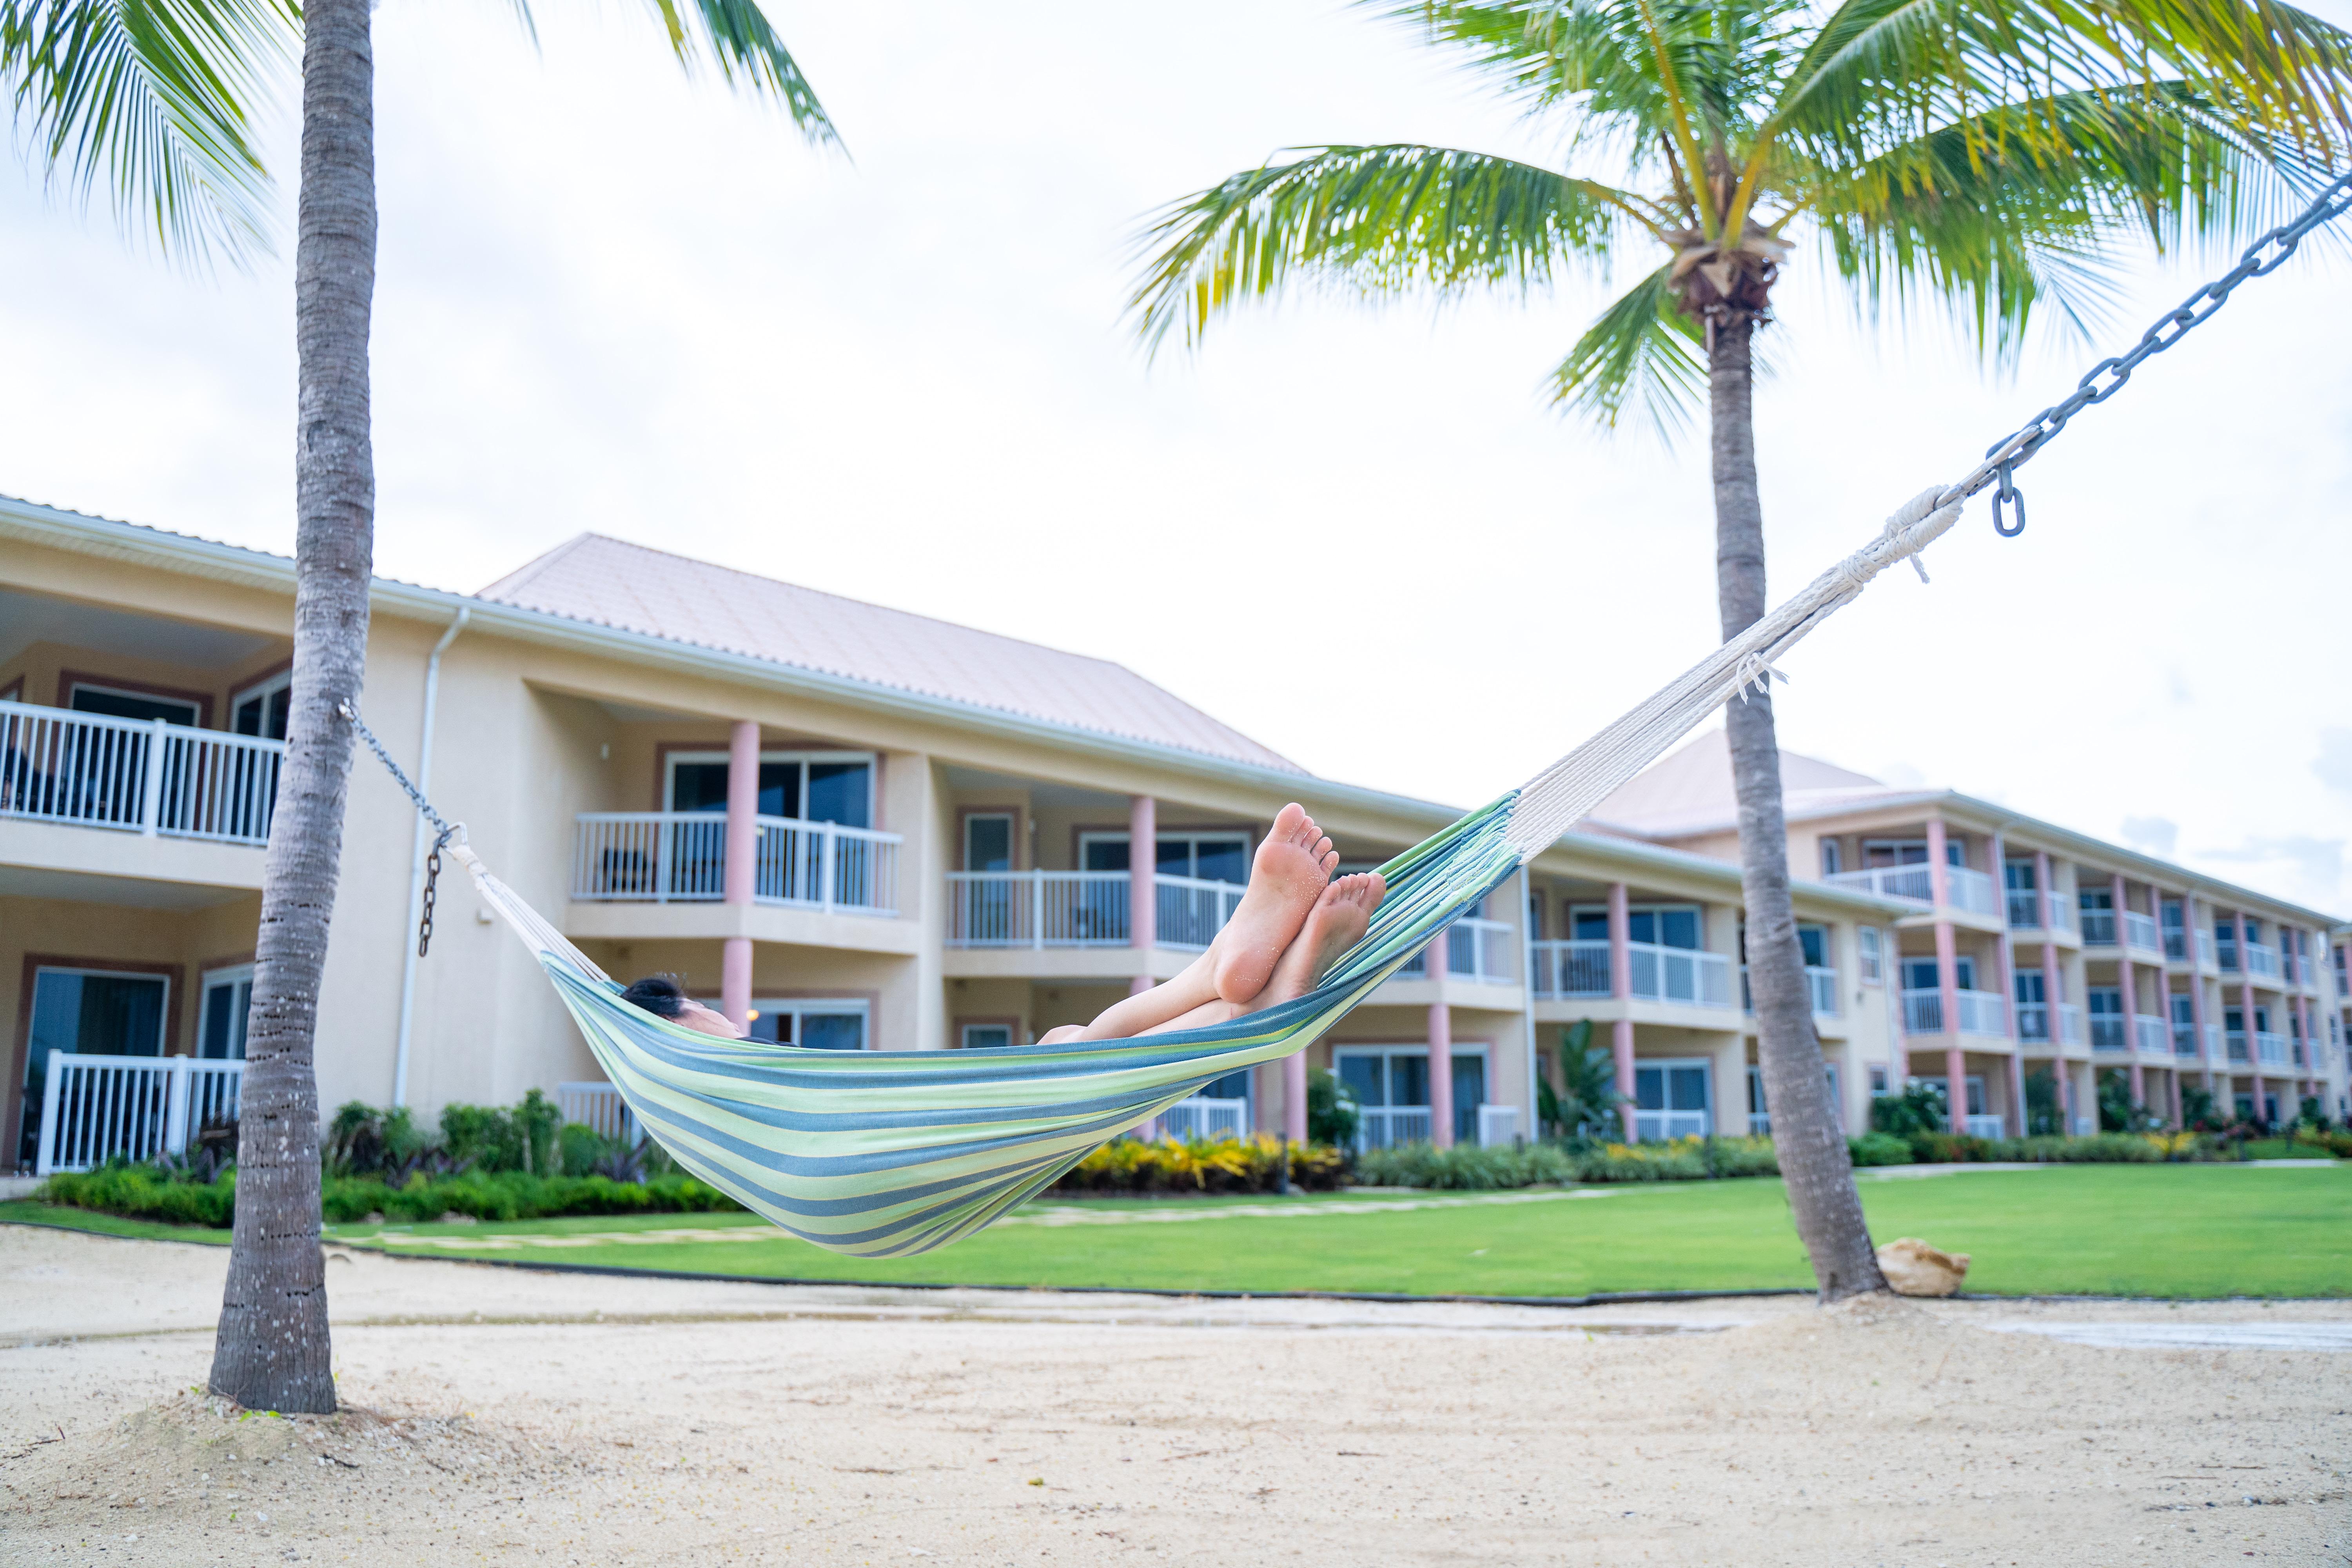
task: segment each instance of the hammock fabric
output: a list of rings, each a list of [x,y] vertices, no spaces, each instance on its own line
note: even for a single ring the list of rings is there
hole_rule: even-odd
[[[449,844],[488,902],[533,950],[604,1071],[643,1127],[687,1169],[795,1236],[837,1252],[871,1258],[914,1255],[963,1237],[1045,1188],[1094,1148],[1194,1094],[1215,1079],[1306,1049],[1452,922],[1726,701],[1769,679],[1772,662],[1894,562],[1914,556],[1958,520],[1960,492],[1938,488],[1906,505],[1874,542],[1520,788],[1456,822],[1381,868],[1390,888],[1365,936],[1308,994],[1218,1026],[1118,1040],[956,1050],[845,1052],[717,1038],[667,1022],[621,999],[619,986],[484,866],[462,841]]]

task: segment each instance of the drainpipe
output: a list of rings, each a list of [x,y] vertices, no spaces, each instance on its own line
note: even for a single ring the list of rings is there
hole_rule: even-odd
[[[419,793],[429,795],[439,671],[442,656],[469,620],[470,606],[461,607],[434,647],[427,659],[423,692],[420,742],[415,782]],[[414,993],[418,956],[414,941],[404,945],[391,1104],[395,1109],[406,1105],[414,1005]],[[427,825],[421,813],[414,816],[411,871],[407,905],[410,930],[420,919],[427,847]]]

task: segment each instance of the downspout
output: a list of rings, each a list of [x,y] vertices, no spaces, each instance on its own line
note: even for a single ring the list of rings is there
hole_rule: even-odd
[[[418,791],[429,795],[439,673],[442,656],[469,620],[471,607],[461,607],[432,649],[426,662],[422,707],[421,733],[415,782]],[[414,1007],[414,994],[418,957],[415,942],[404,939],[404,945],[391,1105],[396,1109],[406,1105]],[[427,824],[421,814],[414,815],[411,871],[407,904],[410,931],[420,919],[426,856]]]

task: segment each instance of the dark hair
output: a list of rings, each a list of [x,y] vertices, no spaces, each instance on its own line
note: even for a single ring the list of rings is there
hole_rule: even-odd
[[[623,999],[666,1019],[673,1019],[679,1016],[688,998],[677,977],[667,974],[656,974],[640,979],[621,993]]]

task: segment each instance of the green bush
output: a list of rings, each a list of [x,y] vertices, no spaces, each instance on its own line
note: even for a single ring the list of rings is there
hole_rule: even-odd
[[[1395,1148],[1369,1150],[1356,1156],[1355,1177],[1363,1184],[1447,1190],[1497,1190],[1548,1184],[1563,1184],[1578,1180],[1577,1159],[1558,1145],[1538,1144],[1522,1148],[1459,1146],[1441,1151],[1429,1143],[1415,1143]]]
[[[1857,1167],[1888,1166],[1912,1163],[1914,1157],[1910,1143],[1906,1139],[1884,1132],[1874,1131],[1847,1142],[1853,1164]]]
[[[556,1107],[535,1087],[514,1107],[506,1109],[454,1103],[445,1106],[441,1115],[442,1146],[449,1159],[489,1173],[550,1173],[558,1169],[556,1151],[561,1116]]]
[[[1311,1067],[1307,1075],[1307,1136],[1310,1143],[1343,1148],[1353,1142],[1360,1121],[1360,1111],[1352,1095],[1329,1069]]]
[[[693,1177],[663,1174],[642,1183],[616,1182],[599,1174],[577,1178],[471,1172],[438,1180],[418,1173],[398,1187],[374,1177],[330,1177],[322,1183],[321,1217],[329,1224],[360,1223],[374,1214],[398,1223],[430,1223],[451,1212],[487,1221],[646,1213],[721,1212],[740,1208],[733,1199]],[[140,1219],[225,1228],[234,1220],[234,1173],[208,1184],[172,1181],[160,1177],[154,1167],[115,1164],[85,1173],[55,1175],[34,1195],[39,1200]]]
[[[1898,1094],[1874,1096],[1870,1110],[1871,1131],[1905,1138],[1942,1131],[1946,1125],[1947,1098],[1942,1082],[1925,1079],[1909,1084]]]
[[[1140,1194],[1147,1193],[1253,1193],[1276,1191],[1281,1169],[1281,1144],[1272,1136],[1262,1134],[1247,1139],[1144,1142],[1128,1138],[1097,1148],[1060,1177],[1053,1190],[1058,1193]],[[1346,1152],[1332,1145],[1310,1143],[1290,1147],[1290,1184],[1295,1188],[1327,1191],[1339,1185],[1348,1173]]]
[[[52,1175],[34,1194],[37,1200],[163,1223],[226,1228],[233,1222],[235,1177],[233,1171],[208,1184],[177,1180],[152,1165],[129,1165],[119,1161],[89,1172]]]

